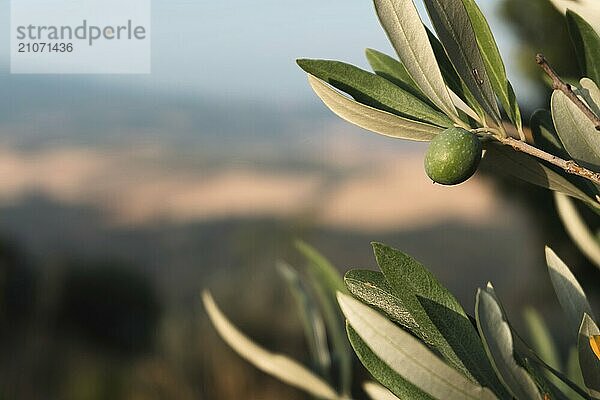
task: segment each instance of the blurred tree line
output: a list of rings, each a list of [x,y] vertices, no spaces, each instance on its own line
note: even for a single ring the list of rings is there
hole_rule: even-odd
[[[153,351],[161,312],[158,294],[149,278],[130,266],[120,262],[91,260],[64,260],[52,265],[36,263],[18,244],[0,237],[0,350],[2,354],[0,365],[0,399],[26,399],[49,398],[72,399],[98,399],[123,398],[122,393],[128,386],[124,373],[125,365]]]

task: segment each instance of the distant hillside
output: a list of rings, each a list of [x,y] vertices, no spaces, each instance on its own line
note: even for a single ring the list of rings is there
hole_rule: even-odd
[[[256,140],[281,140],[315,131],[315,126],[333,117],[315,102],[313,108],[292,109],[281,106],[212,98],[177,95],[131,87],[112,86],[95,80],[74,76],[0,75],[0,139],[23,146],[40,146],[59,143],[113,144],[139,139],[164,141],[174,145],[201,144],[205,146],[215,142],[226,143],[231,146]]]
[[[155,278],[170,301],[191,301],[201,288],[213,286],[219,290],[241,289],[242,279],[252,278],[246,287],[249,295],[254,289],[266,290],[264,279],[273,279],[275,261],[282,258],[302,267],[300,256],[293,250],[293,240],[299,237],[314,243],[342,269],[375,267],[375,263],[369,243],[374,240],[384,242],[402,249],[415,256],[427,265],[469,305],[475,289],[490,280],[494,281],[499,291],[513,294],[513,298],[505,300],[509,305],[532,301],[549,287],[549,283],[535,279],[543,266],[542,253],[533,250],[541,247],[532,243],[531,233],[513,225],[493,226],[477,226],[451,221],[428,227],[399,231],[392,230],[375,234],[346,229],[323,228],[293,219],[224,219],[201,223],[168,223],[131,227],[115,227],[107,224],[105,215],[99,210],[61,205],[39,196],[33,196],[17,205],[1,209],[0,235],[11,238],[22,244],[43,265],[70,258],[95,260],[99,259],[122,260],[137,266]],[[532,291],[531,284],[535,281],[537,289]]]

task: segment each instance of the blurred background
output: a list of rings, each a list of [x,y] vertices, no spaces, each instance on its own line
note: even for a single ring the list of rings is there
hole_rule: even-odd
[[[590,294],[600,275],[566,239],[546,192],[482,171],[466,184],[451,189],[432,185],[421,168],[425,146],[371,135],[336,118],[314,97],[294,60],[299,57],[340,59],[366,68],[363,51],[367,46],[393,54],[369,1],[301,1],[211,2],[200,0],[153,1],[153,74],[135,76],[9,75],[8,36],[0,41],[0,376],[0,399],[300,399],[302,395],[257,371],[232,352],[210,328],[198,295],[207,287],[233,321],[265,347],[307,360],[299,319],[291,311],[293,302],[274,266],[278,259],[303,266],[292,244],[297,237],[315,246],[341,270],[375,266],[369,243],[377,240],[406,251],[430,267],[471,312],[476,288],[493,281],[513,321],[518,321],[524,305],[533,305],[551,320],[555,337],[563,338],[559,309],[544,271],[543,246],[548,242],[572,266]],[[547,105],[548,93],[532,58],[542,50],[563,76],[579,76],[562,17],[546,0],[480,0],[495,33],[525,115]],[[7,1],[0,5],[0,20],[8,25],[9,11]]]

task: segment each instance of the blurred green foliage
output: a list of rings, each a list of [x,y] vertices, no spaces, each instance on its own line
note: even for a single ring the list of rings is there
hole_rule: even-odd
[[[542,96],[543,101],[526,111],[531,114],[535,108],[547,108],[548,101],[551,90],[543,81],[547,78],[535,62],[535,54],[543,53],[559,74],[567,79],[581,76],[575,52],[569,36],[565,17],[552,4],[549,0],[502,0],[499,8],[501,15],[508,24],[519,40],[519,48],[515,49],[509,56],[516,56],[516,62]]]

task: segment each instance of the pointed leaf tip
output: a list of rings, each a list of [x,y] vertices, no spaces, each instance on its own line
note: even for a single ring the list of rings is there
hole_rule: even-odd
[[[268,351],[254,342],[234,326],[221,311],[208,291],[203,291],[202,298],[204,307],[214,327],[224,341],[242,357],[259,369],[268,374],[288,384],[319,398],[337,400],[341,399],[336,392],[326,382],[300,363],[288,357]]]
[[[593,315],[591,308],[582,287],[568,267],[556,254],[551,248],[546,247],[546,258],[551,281],[559,301],[569,321],[574,332],[578,331],[584,314]]]

